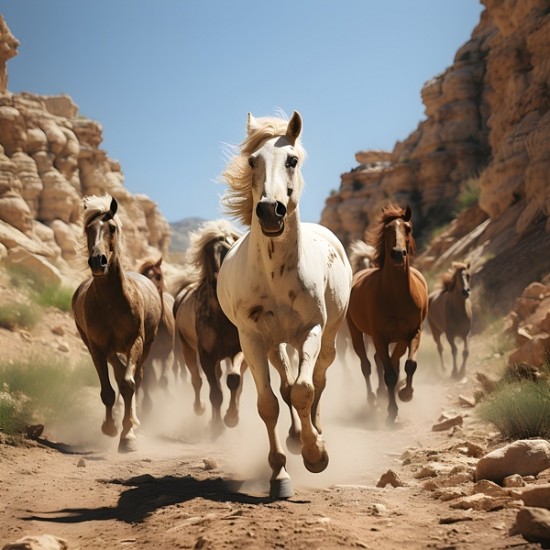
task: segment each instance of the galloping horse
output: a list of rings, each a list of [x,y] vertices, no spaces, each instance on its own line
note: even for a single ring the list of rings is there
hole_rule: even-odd
[[[272,469],[270,495],[277,498],[287,498],[293,494],[289,475],[286,469],[286,458],[276,430],[280,404],[271,388],[269,362],[277,369],[281,377],[281,393],[290,410],[293,423],[287,444],[299,444],[305,467],[312,472],[324,471],[328,463],[328,456],[321,433],[319,401],[326,384],[326,371],[335,358],[335,340],[338,328],[345,315],[351,283],[351,269],[342,244],[329,230],[319,225],[300,222],[298,206],[303,186],[301,167],[306,155],[299,138],[302,130],[302,117],[295,111],[289,122],[279,118],[258,118],[248,115],[247,135],[241,146],[240,153],[231,159],[223,175],[229,186],[222,200],[228,212],[251,228],[228,252],[218,276],[218,295],[222,309],[237,327],[242,348],[256,385],[258,411],[267,428],[269,443],[268,463]],[[297,379],[292,373],[286,349],[287,344],[297,350],[299,358]]]
[[[168,370],[171,368],[175,370],[175,338],[176,330],[173,309],[174,299],[172,295],[166,291],[162,266],[162,257],[157,260],[147,260],[143,262],[138,271],[153,282],[157,288],[162,300],[162,313],[157,335],[149,354],[144,372],[144,376],[142,388],[144,392],[144,400],[143,405],[145,412],[151,409],[151,399],[147,391],[157,384],[157,380],[154,367],[156,363],[160,363],[160,375],[159,380],[160,386],[166,390],[168,386]]]
[[[239,237],[240,233],[225,220],[217,220],[204,223],[199,229],[190,235],[190,244],[186,255],[189,266],[194,269],[181,279],[179,287],[175,291],[176,297],[174,312],[178,333],[182,344],[185,361],[191,372],[192,384],[195,391],[195,412],[200,415],[205,411],[200,399],[200,389],[202,385],[199,369],[199,361],[209,383],[212,408],[212,428],[215,435],[219,433],[223,427],[220,413],[223,397],[220,385],[221,369],[221,362],[227,359],[227,384],[230,390],[230,403],[223,422],[230,428],[238,423],[238,409],[239,399],[242,389],[242,374],[246,368],[236,328],[228,319],[220,307],[216,292],[218,272],[226,253]]]
[[[87,245],[88,261],[93,276],[79,285],[72,298],[72,308],[77,328],[91,355],[100,380],[102,401],[106,408],[106,418],[102,426],[103,433],[113,437],[118,433],[113,419],[112,410],[115,400],[115,393],[109,380],[108,363],[112,366],[117,384],[124,401],[123,427],[118,448],[119,452],[127,452],[136,450],[134,429],[140,425],[136,415],[135,392],[139,387],[142,379],[142,368],[157,333],[162,307],[158,291],[154,284],[141,274],[125,271],[120,219],[116,217],[117,201],[107,195],[102,197],[90,196],[84,198],[84,217],[83,222]]]
[[[376,352],[375,359],[382,369],[389,396],[388,423],[394,423],[398,410],[395,395],[395,390],[399,376],[399,360],[408,348],[408,357],[405,364],[406,386],[399,391],[401,401],[411,401],[413,392],[412,381],[417,365],[415,358],[420,341],[422,323],[427,313],[428,301],[427,284],[422,274],[410,265],[410,258],[416,249],[412,233],[411,210],[391,205],[383,209],[376,228],[376,254],[374,261],[379,267],[364,270],[357,273],[354,277],[347,316],[347,320],[354,349],[361,361],[361,368],[367,384],[368,401],[372,405],[375,401],[370,382],[371,365],[367,357],[363,334],[371,335]],[[390,357],[389,345],[396,343]]]
[[[443,288],[430,294],[429,299],[428,322],[439,353],[442,369],[445,369],[443,354],[443,347],[441,343],[441,335],[444,333],[451,347],[453,363],[452,378],[462,378],[465,373],[466,363],[469,353],[468,345],[472,321],[472,306],[469,298],[471,290],[470,283],[469,263],[453,262],[451,271],[442,276]],[[457,347],[455,343],[455,338],[461,338],[464,343],[460,372],[457,368]]]

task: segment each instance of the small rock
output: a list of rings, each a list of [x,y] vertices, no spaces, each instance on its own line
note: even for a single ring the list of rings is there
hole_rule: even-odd
[[[459,398],[459,403],[463,406],[472,408],[475,407],[476,403],[475,399],[473,397],[471,398],[461,395],[459,395],[458,400]]]
[[[81,457],[78,462],[77,465],[77,467],[83,468],[81,467],[86,467],[86,461]]]
[[[526,484],[522,476],[518,474],[513,474],[509,476],[508,476],[503,479],[502,483],[504,487],[522,487],[526,485]]]
[[[37,536],[26,536],[11,543],[9,543],[3,546],[2,550],[65,550],[69,547],[65,540],[49,534]]]
[[[417,479],[423,479],[433,477],[437,477],[438,473],[435,468],[434,468],[430,466],[424,466],[420,471],[416,473],[414,477]]]
[[[56,335],[60,336],[64,336],[65,334],[65,330],[60,326],[58,325],[51,328],[51,332]]]
[[[524,502],[525,506],[539,508],[544,508],[550,510],[550,483],[546,484],[514,490],[512,490],[512,496],[519,498]]]
[[[488,496],[495,497],[500,497],[509,496],[510,491],[504,489],[497,484],[489,480],[480,480],[474,484],[473,490],[473,494],[482,493]]]
[[[465,497],[456,502],[453,503],[449,506],[454,509],[461,509],[466,510],[470,509],[487,512],[500,510],[507,507],[516,506],[520,506],[522,503],[509,497],[492,497],[482,493],[478,493],[473,495]]]
[[[389,483],[393,488],[400,487],[404,487],[405,485],[399,478],[394,471],[390,469],[385,473],[381,477],[378,482],[376,486],[380,488],[385,488]]]
[[[58,350],[66,353],[70,351],[70,349],[66,342],[61,341],[63,342],[59,342],[58,346]]]
[[[550,542],[550,511],[541,508],[531,507],[524,507],[517,512],[516,521],[510,532],[511,535],[519,534],[529,542],[539,543],[546,547]]]
[[[35,424],[37,425],[30,425],[26,427],[26,434],[27,438],[32,439],[39,439],[42,434],[44,430],[44,425],[40,424]]]
[[[388,511],[386,507],[382,504],[378,503],[375,503],[372,507],[372,509],[373,515],[378,516],[384,516],[388,515]]]
[[[218,468],[218,466],[217,462],[213,459],[209,458],[206,458],[203,460],[204,464],[204,469],[207,470],[214,470]]]
[[[432,426],[432,431],[444,431],[451,428],[455,426],[461,426],[463,423],[463,417],[460,415],[454,417],[448,418],[439,422]]]

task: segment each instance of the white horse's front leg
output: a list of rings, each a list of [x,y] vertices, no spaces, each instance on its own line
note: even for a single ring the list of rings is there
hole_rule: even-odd
[[[266,425],[269,442],[269,448],[268,461],[272,471],[270,482],[270,496],[277,498],[288,498],[294,495],[289,475],[286,470],[286,457],[277,434],[276,427],[279,414],[279,403],[271,388],[267,352],[262,342],[256,337],[239,333],[240,342],[244,356],[252,374],[257,390],[257,403],[258,413]]]
[[[312,409],[315,398],[315,388],[313,380],[314,369],[321,348],[322,330],[320,325],[315,325],[307,334],[300,353],[299,373],[291,391],[291,400],[300,417],[301,423],[302,458],[305,466],[310,472],[317,473],[322,471],[328,466],[328,455],[326,451],[324,442],[312,421]]]

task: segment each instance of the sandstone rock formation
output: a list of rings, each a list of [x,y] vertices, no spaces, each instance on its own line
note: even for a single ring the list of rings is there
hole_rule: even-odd
[[[362,238],[383,204],[392,201],[412,206],[415,236],[422,246],[432,243],[417,260],[417,266],[424,270],[443,271],[455,259],[469,259],[474,267],[476,286],[485,293],[485,302],[496,306],[498,313],[507,313],[525,287],[550,272],[550,192],[546,179],[550,169],[550,7],[548,0],[482,0],[485,8],[470,40],[459,49],[451,66],[442,74],[425,83],[422,93],[426,117],[412,134],[396,144],[392,152],[366,151],[356,154],[357,167],[343,175],[339,191],[327,199],[321,222],[333,230],[347,246],[356,238]],[[452,224],[436,239],[430,238],[434,231],[453,220]],[[466,191],[477,198],[477,205],[464,204]],[[470,205],[454,220],[455,213]]]
[[[52,274],[58,269],[67,274],[80,265],[75,249],[81,240],[82,229],[80,221],[83,195],[109,193],[117,199],[127,247],[132,260],[136,262],[145,257],[164,254],[168,251],[170,232],[169,225],[154,201],[143,195],[132,195],[124,186],[124,177],[119,164],[111,159],[100,147],[102,140],[102,126],[97,122],[78,115],[78,107],[69,96],[41,96],[29,93],[13,94],[6,90],[7,74],[5,61],[16,54],[18,42],[11,34],[4,20],[0,15],[0,244],[5,248],[8,262],[14,262],[30,253],[39,257],[37,264],[43,265],[44,261],[52,265]]]

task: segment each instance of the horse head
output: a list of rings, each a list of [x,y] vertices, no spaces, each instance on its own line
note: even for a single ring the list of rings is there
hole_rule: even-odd
[[[384,228],[385,242],[386,249],[394,267],[404,267],[408,265],[409,259],[409,254],[414,253],[414,241],[412,235],[411,210],[408,205],[405,210],[400,213],[400,215],[391,217],[391,220],[386,223]]]
[[[161,266],[162,262],[162,257],[160,257],[158,261],[155,262],[154,260],[147,261],[140,267],[139,272],[151,280],[155,285],[160,292],[164,292],[165,288],[164,277]]]
[[[455,270],[455,280],[458,287],[463,298],[466,299],[470,296],[471,291],[470,280],[470,275],[469,270],[470,266],[469,262],[465,263],[458,264]]]
[[[94,207],[92,205],[92,201],[85,202],[85,210],[89,210],[85,215],[85,230],[87,242],[88,258],[88,264],[94,276],[102,276],[107,274],[113,255],[118,252],[117,245],[121,226],[119,221],[114,219],[118,206],[116,199],[112,198],[108,210]]]
[[[300,168],[304,157],[302,150],[297,144],[302,128],[302,120],[300,115],[296,110],[288,122],[285,135],[276,135],[261,142],[259,147],[248,157],[248,162],[252,175],[252,200],[255,207],[254,211],[264,236],[277,237],[283,233],[288,216],[293,214],[297,207],[303,184]],[[262,119],[255,119],[249,112],[247,127],[249,138],[262,129]]]
[[[207,243],[206,244],[204,250],[204,264],[206,278],[209,280],[216,280],[222,263],[227,253],[235,241],[228,235],[220,235]]]

